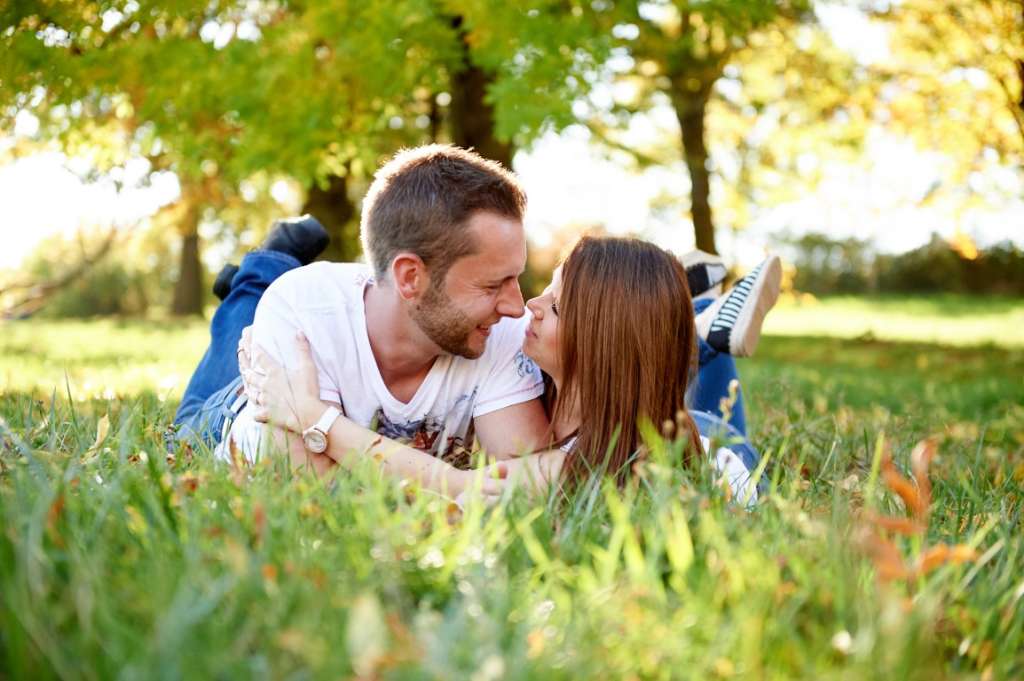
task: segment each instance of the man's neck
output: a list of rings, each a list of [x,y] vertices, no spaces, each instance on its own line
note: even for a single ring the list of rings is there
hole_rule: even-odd
[[[364,303],[368,337],[373,355],[385,384],[394,396],[405,403],[412,398],[440,353],[439,349],[428,339],[409,317],[393,289],[374,283],[365,288]]]

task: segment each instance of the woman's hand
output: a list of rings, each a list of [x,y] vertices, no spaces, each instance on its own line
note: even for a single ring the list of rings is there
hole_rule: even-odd
[[[548,494],[552,485],[557,483],[565,458],[565,452],[558,450],[551,450],[543,452],[508,459],[503,461],[508,486],[525,488],[530,495],[543,497]]]
[[[259,422],[274,425],[299,434],[316,422],[328,406],[320,400],[318,374],[309,343],[300,330],[296,335],[298,367],[290,372],[252,343],[250,327],[243,330],[238,349],[239,366],[246,395],[256,408],[254,419]]]
[[[455,470],[454,475],[456,482],[450,486],[449,491],[455,498],[455,503],[461,508],[465,508],[471,498],[480,498],[485,506],[493,506],[499,501],[510,483],[508,479],[508,469],[505,462],[496,462],[481,469],[461,470]]]

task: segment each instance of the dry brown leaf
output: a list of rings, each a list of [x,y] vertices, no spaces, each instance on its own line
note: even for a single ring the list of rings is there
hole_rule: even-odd
[[[887,457],[883,462],[882,476],[885,484],[902,499],[908,511],[918,517],[922,516],[925,508],[917,488],[907,479],[900,474],[891,460]]]
[[[462,508],[456,502],[449,502],[446,507],[446,519],[449,525],[453,526],[461,522],[463,514]]]
[[[890,581],[907,577],[911,572],[907,567],[897,546],[891,541],[868,529],[861,541],[862,546],[872,560],[879,578],[884,581]]]
[[[974,548],[964,544],[960,544],[950,547],[949,561],[957,564],[967,562],[974,561],[979,558],[979,554]]]
[[[917,573],[921,575],[927,574],[933,570],[947,563],[949,559],[950,551],[948,546],[944,544],[938,544],[926,550],[919,559]]]
[[[926,528],[921,522],[907,518],[898,518],[872,513],[865,513],[864,520],[878,528],[906,536],[912,536],[922,534]]]
[[[927,512],[931,502],[931,484],[928,474],[930,465],[935,456],[936,448],[934,439],[929,438],[919,442],[911,452],[911,467],[924,507],[924,512]]]

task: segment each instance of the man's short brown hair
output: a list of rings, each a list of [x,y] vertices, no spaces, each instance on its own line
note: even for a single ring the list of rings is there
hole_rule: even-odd
[[[514,176],[500,165],[471,151],[450,145],[433,144],[400,151],[379,169],[363,203],[361,226],[362,246],[378,280],[386,279],[391,261],[399,252],[413,252],[422,259],[433,277],[440,277],[439,283],[455,260],[476,252],[477,244],[467,228],[468,221],[474,212],[485,211],[522,221],[526,203],[525,193]]]

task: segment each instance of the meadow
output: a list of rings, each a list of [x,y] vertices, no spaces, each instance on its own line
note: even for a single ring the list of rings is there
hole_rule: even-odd
[[[292,472],[273,459],[245,471],[213,464],[207,451],[165,450],[161,437],[206,339],[206,323],[161,320],[29,321],[0,325],[0,678],[104,678],[671,679],[679,678],[1004,679],[1024,677],[1024,306],[1018,301],[945,299],[788,301],[773,313],[756,357],[740,362],[752,441],[763,451],[765,494],[750,512],[729,498],[707,469],[681,470],[671,465],[678,444],[654,434],[632,485],[619,489],[595,482],[571,498],[533,502],[513,493],[491,510],[472,503],[463,511],[443,497],[380,479],[372,462],[324,480]]]

